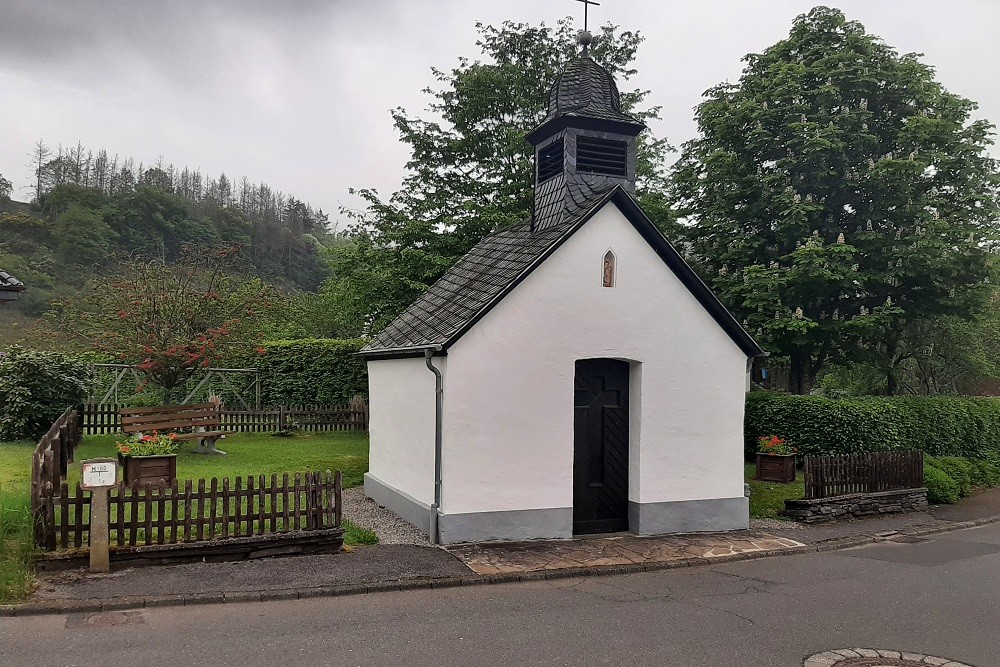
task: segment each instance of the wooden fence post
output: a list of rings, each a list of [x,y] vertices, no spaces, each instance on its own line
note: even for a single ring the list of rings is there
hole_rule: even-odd
[[[342,527],[342,470],[336,470],[334,478],[334,509],[335,527]]]

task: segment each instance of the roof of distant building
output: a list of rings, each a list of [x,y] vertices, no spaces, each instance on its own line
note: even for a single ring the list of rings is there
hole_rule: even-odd
[[[26,290],[24,283],[2,270],[0,270],[0,290],[20,292]]]

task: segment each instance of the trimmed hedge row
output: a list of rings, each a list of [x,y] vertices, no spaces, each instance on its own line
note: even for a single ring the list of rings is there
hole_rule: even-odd
[[[745,418],[745,446],[748,459],[756,452],[759,436],[777,435],[785,439],[803,455],[831,455],[876,451],[920,449],[932,456],[958,456],[971,459],[1000,458],[1000,399],[935,397],[867,397],[836,399],[795,395],[766,391],[753,391],[747,397]]]
[[[928,502],[935,504],[950,504],[967,495],[975,488],[985,488],[1000,485],[1000,461],[987,459],[973,460],[960,457],[951,457],[947,456],[937,457],[925,456],[924,475],[925,485],[928,490]]]
[[[265,405],[335,405],[346,404],[355,395],[368,396],[368,382],[366,362],[355,355],[366,342],[360,339],[300,339],[272,341],[263,343],[264,354],[253,363],[259,368],[263,392],[262,400]]]

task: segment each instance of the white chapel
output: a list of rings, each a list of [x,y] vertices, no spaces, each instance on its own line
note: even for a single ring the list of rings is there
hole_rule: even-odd
[[[535,148],[534,212],[530,219],[488,235],[362,350],[370,376],[370,470],[365,479],[365,494],[421,529],[437,543],[566,538],[579,534],[626,531],[642,535],[748,528],[748,501],[744,494],[743,418],[749,361],[765,354],[644,214],[634,197],[637,139],[645,125],[622,111],[618,89],[609,72],[590,57],[585,44],[582,55],[568,64],[551,88],[547,118],[526,138]]]

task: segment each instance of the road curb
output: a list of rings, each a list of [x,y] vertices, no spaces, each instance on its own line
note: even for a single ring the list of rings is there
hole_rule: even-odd
[[[42,600],[15,605],[0,605],[0,617],[18,617],[118,611],[157,607],[260,602],[328,597],[425,589],[448,588],[589,577],[660,571],[820,552],[838,551],[880,542],[888,542],[899,536],[916,537],[954,532],[1000,522],[999,515],[940,526],[921,527],[879,535],[861,535],[842,538],[802,546],[726,555],[712,558],[694,557],[657,563],[599,566],[515,573],[415,579],[262,591],[209,592],[186,595],[138,596],[107,598]]]

